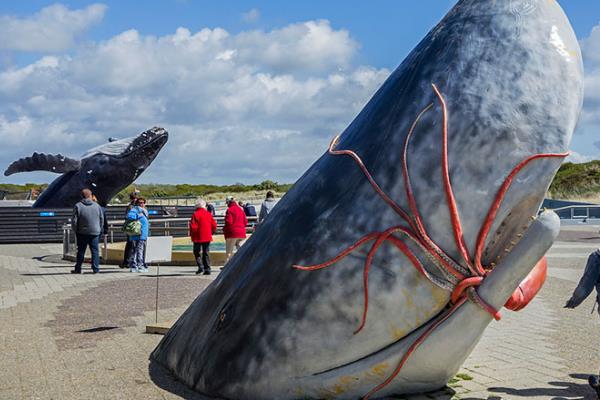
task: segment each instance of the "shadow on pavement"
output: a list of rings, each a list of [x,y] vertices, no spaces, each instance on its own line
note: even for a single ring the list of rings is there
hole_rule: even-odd
[[[588,374],[569,374],[573,378],[583,380],[585,383],[580,383],[560,381],[547,382],[553,387],[518,389],[503,387],[492,387],[488,388],[488,392],[503,393],[511,396],[526,397],[544,396],[556,400],[588,400],[597,399],[597,396],[587,382]]]
[[[149,374],[151,379],[157,386],[166,391],[181,397],[182,398],[188,400],[219,400],[219,398],[205,396],[193,391],[183,383],[179,381],[165,368],[154,361],[150,359],[149,370]]]
[[[46,276],[71,275],[71,273],[69,272],[51,272],[47,273],[22,273],[19,275],[24,276]],[[106,274],[125,273],[125,272],[129,273],[129,271],[117,270],[109,270],[107,271],[102,269],[98,272],[101,274]],[[92,274],[92,273],[91,269],[87,270],[83,270],[83,274]],[[72,268],[72,266],[63,266],[63,268]],[[73,274],[76,275],[78,274]]]
[[[35,256],[31,259],[36,260],[41,262],[54,263],[63,263],[65,260],[62,259],[62,254],[48,254],[50,255],[39,256]]]
[[[102,326],[98,327],[90,328],[86,329],[78,330],[75,332],[82,333],[92,333],[99,332],[116,329],[120,329],[119,328],[118,326]]]

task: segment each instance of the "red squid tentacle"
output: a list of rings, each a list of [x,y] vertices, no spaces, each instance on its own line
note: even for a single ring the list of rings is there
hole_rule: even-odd
[[[454,235],[456,245],[464,261],[473,275],[484,275],[484,269],[480,270],[473,265],[464,237],[462,227],[452,186],[449,174],[448,149],[448,117],[447,106],[444,98],[435,84],[431,85],[442,107],[442,116],[443,120],[442,135],[442,175],[447,202],[451,219]]]
[[[424,268],[422,264],[409,247],[400,239],[393,235],[388,238],[388,240],[407,256],[415,268],[435,285],[443,289],[451,292],[458,282],[457,278],[452,275],[440,264],[438,259],[436,259],[428,249],[426,249],[418,239],[409,235],[409,238],[413,240],[425,254],[429,259],[440,271],[444,276],[444,278],[439,278],[436,276],[432,275]]]
[[[336,135],[330,143],[328,150],[329,154],[334,155],[345,155],[349,156],[354,160],[368,180],[371,185],[384,201],[390,206],[408,223],[412,226],[412,221],[406,212],[384,192],[372,176],[360,157],[352,150],[336,150],[334,149],[337,144],[340,135]]]
[[[464,279],[464,275],[459,271],[455,262],[429,237],[424,226],[416,201],[412,187],[410,176],[408,172],[408,163],[407,156],[409,143],[415,129],[422,116],[433,107],[433,102],[422,110],[417,116],[410,128],[405,139],[403,150],[402,165],[402,171],[405,183],[405,189],[409,207],[414,217],[417,232],[427,248],[444,266],[450,273],[460,280]]]
[[[445,321],[462,305],[466,302],[467,298],[463,297],[449,309],[449,310],[437,317],[437,320],[422,333],[409,348],[401,359],[394,371],[390,374],[386,380],[368,392],[363,398],[363,400],[368,400],[373,395],[385,387],[398,375],[408,359],[414,352],[427,338],[435,329]]]
[[[381,233],[371,248],[366,258],[364,266],[363,277],[363,285],[364,303],[361,323],[354,334],[358,333],[365,327],[368,310],[369,300],[369,292],[368,285],[370,268],[372,264],[372,261],[379,247],[395,232],[400,231],[412,236],[412,233],[403,227],[397,226],[388,229]],[[421,264],[408,247],[403,242],[399,241],[404,246],[398,246],[398,244],[394,243],[410,260],[418,271],[425,276],[427,276]]]
[[[293,268],[306,271],[312,271],[325,268],[334,264],[340,260],[345,257],[357,248],[361,246],[365,243],[378,237],[381,233],[375,232],[364,236],[343,251],[332,259],[322,263],[309,266],[292,265]]]
[[[484,269],[481,260],[486,240],[492,225],[494,222],[502,202],[512,183],[516,175],[527,165],[534,160],[542,158],[563,158],[569,155],[569,151],[565,153],[545,153],[532,155],[521,161],[508,175],[499,189],[490,207],[483,225],[479,233],[476,244],[475,263],[478,269]]]
[[[363,311],[360,326],[352,333],[355,335],[363,329],[365,325],[368,311],[369,301],[368,277],[372,260],[376,251],[385,240],[384,234],[381,234],[377,239],[371,248],[369,252],[365,261],[363,275],[363,292],[364,300]]]

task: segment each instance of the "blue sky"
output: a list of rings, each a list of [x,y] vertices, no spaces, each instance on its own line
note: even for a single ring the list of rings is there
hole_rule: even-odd
[[[346,126],[387,76],[454,4],[452,0],[308,1],[206,1],[172,0],[139,2],[129,1],[29,1],[0,3],[0,25],[12,27],[0,46],[0,139],[10,145],[0,149],[0,167],[35,150],[76,156],[111,136],[128,137],[155,124],[165,125],[172,133],[171,142],[153,166],[140,178],[141,182],[250,183],[268,179],[291,183],[321,154],[332,134]],[[600,64],[600,40],[600,18],[600,1],[582,0],[560,0],[583,46],[588,90],[582,120],[573,141],[574,162],[600,158],[600,138],[596,138],[600,122]],[[4,178],[2,182],[42,182],[54,179],[49,173],[29,173]],[[240,152],[232,151],[230,161],[214,154],[228,149],[227,138],[236,138],[249,144]],[[178,40],[196,41],[196,60],[189,59],[172,45]],[[230,65],[215,64],[205,67],[200,57],[206,54]],[[41,26],[46,27],[47,42],[29,33]],[[260,151],[253,148],[289,154],[265,159]],[[316,50],[296,47],[303,39]],[[157,54],[167,54],[170,60],[155,62]],[[10,137],[15,130],[25,132],[19,140]],[[256,94],[266,87],[270,94],[266,98]],[[219,107],[210,104],[219,95]]]

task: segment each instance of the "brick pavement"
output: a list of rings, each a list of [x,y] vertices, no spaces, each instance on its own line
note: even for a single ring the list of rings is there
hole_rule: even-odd
[[[44,256],[60,253],[60,245],[5,245],[0,247],[0,395],[0,399],[204,399],[175,381],[158,367],[148,368],[148,355],[160,340],[160,336],[143,334],[145,324],[154,321],[154,310],[151,274],[134,274],[104,265],[100,274],[70,275],[71,263],[47,261],[53,258]],[[516,313],[504,310],[502,321],[493,323],[448,389],[437,393],[404,397],[411,400],[428,399],[594,399],[586,384],[587,374],[597,371],[599,354],[597,336],[600,320],[589,314],[592,303],[589,299],[575,311],[561,308],[577,281],[588,253],[595,247],[594,236],[584,230],[579,232],[565,231],[549,254],[549,280],[539,296],[523,311]],[[159,320],[175,319],[214,277],[194,276],[194,267],[165,267],[160,270],[169,276],[161,279],[161,304]]]

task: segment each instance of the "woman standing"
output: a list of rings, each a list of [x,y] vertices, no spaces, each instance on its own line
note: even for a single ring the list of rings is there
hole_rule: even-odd
[[[149,224],[148,213],[145,207],[146,201],[143,197],[139,197],[137,200],[136,206],[129,211],[127,215],[127,220],[139,220],[141,224],[141,230],[140,235],[129,236],[129,241],[131,241],[131,252],[129,262],[130,272],[148,272],[148,269],[145,263],[145,253],[146,243],[149,232]]]
[[[217,224],[212,214],[206,208],[206,202],[202,199],[198,199],[196,203],[196,209],[190,220],[189,224],[190,236],[193,243],[193,252],[198,268],[196,274],[210,275],[211,271],[209,251],[210,243],[213,240],[212,235],[216,232]]]

